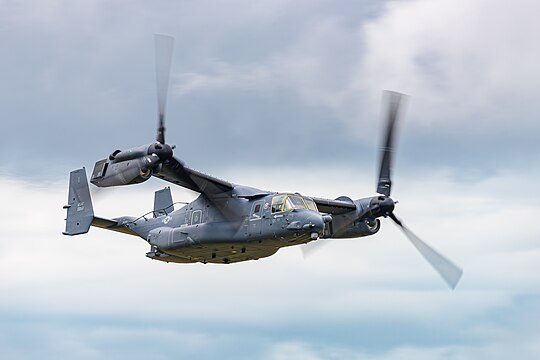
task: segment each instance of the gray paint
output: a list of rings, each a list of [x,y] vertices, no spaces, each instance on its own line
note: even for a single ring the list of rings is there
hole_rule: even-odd
[[[155,192],[154,205],[154,217],[162,216],[174,211],[174,206],[170,189],[170,186],[163,189]]]
[[[329,218],[325,221],[322,213],[306,209],[295,209],[283,212],[271,213],[272,197],[278,193],[272,193],[245,186],[234,186],[231,191],[219,194],[214,194],[212,199],[203,193],[190,203],[172,212],[165,212],[172,204],[169,187],[155,193],[155,204],[153,214],[139,218],[123,217],[109,220],[100,218],[92,225],[115,231],[123,232],[138,236],[149,243],[150,249],[147,256],[153,259],[171,262],[233,263],[241,261],[254,260],[272,255],[281,247],[304,244],[318,238],[349,238],[370,235],[378,231],[379,227],[370,228],[362,221],[354,222],[360,216],[364,216],[372,198],[357,200],[355,210],[342,214],[337,214],[328,222]],[[76,188],[85,195],[82,200],[91,207],[91,201],[87,183],[82,191],[77,175],[85,174],[84,168],[71,172],[70,193]],[[79,220],[78,214],[68,213],[68,225]],[[71,227],[67,227],[65,234],[74,235],[89,231],[71,231]],[[223,209],[228,209],[225,215]]]
[[[82,234],[88,232],[94,218],[93,207],[91,202],[85,169],[83,168],[70,173],[70,182],[68,198],[68,204],[63,208],[67,209],[66,228],[65,235],[73,235]]]

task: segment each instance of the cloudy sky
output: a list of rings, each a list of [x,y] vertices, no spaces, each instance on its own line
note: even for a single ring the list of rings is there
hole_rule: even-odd
[[[80,359],[126,358],[347,359],[496,359],[540,357],[540,209],[539,172],[540,51],[537,1],[470,0],[332,1],[134,1],[0,0],[0,187],[2,234],[0,238],[0,357],[4,359],[58,358],[67,354]],[[156,136],[156,111],[153,33],[166,33],[176,38],[168,105],[167,142],[178,145],[175,154],[190,166],[240,184],[334,198],[343,194],[357,199],[373,194],[381,128],[382,90],[389,89],[409,94],[400,133],[393,194],[400,202],[396,211],[420,236],[464,268],[463,280],[452,293],[389,221],[375,237],[329,243],[304,261],[298,248],[282,249],[274,257],[229,266],[163,264],[146,259],[147,243],[129,236],[93,229],[85,236],[68,238],[61,235],[69,171],[84,165],[88,168],[114,150],[150,143]],[[154,179],[142,185],[95,194],[95,211],[101,216],[139,215],[152,209],[153,193],[165,185]],[[190,201],[196,194],[174,187],[175,201]]]

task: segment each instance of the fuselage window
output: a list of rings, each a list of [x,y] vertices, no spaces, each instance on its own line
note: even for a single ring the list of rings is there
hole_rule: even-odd
[[[259,202],[255,204],[254,203],[251,215],[251,219],[260,219],[261,217],[261,215],[262,203]]]
[[[202,219],[202,212],[201,210],[197,210],[192,212],[191,223],[193,225],[195,225],[201,223]]]

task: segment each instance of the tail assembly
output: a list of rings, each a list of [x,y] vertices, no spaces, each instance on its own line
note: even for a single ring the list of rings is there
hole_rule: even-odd
[[[87,179],[85,168],[83,168],[70,172],[68,203],[64,208],[67,209],[66,228],[64,235],[75,235],[87,233],[94,219],[94,214]]]
[[[159,190],[155,192],[154,205],[154,209],[153,214],[155,218],[161,216],[166,215],[174,211],[174,206],[171,194],[170,187],[166,187],[166,188]]]

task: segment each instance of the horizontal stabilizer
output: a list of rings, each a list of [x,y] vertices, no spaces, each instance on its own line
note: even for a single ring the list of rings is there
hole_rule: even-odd
[[[64,235],[75,235],[87,233],[91,225],[94,218],[94,214],[89,190],[85,168],[75,170],[70,173],[68,204],[63,207],[67,209],[66,228]]]
[[[127,234],[135,236],[140,236],[139,234],[132,230],[128,227],[122,225],[122,221],[120,221],[98,217],[94,217],[91,225],[95,227]]]

